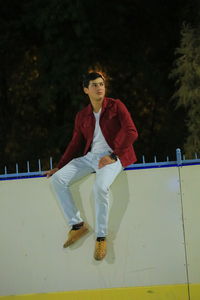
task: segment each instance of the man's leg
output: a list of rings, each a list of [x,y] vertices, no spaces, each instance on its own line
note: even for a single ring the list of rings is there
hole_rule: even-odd
[[[97,238],[95,250],[95,259],[99,260],[103,258],[106,254],[106,244],[105,237],[107,236],[108,226],[109,204],[109,190],[110,186],[113,182],[117,176],[123,169],[123,168],[119,159],[116,162],[105,166],[105,167],[96,170],[96,178],[94,186],[95,205],[96,209],[96,234]]]
[[[88,164],[86,156],[84,156],[73,160],[55,173],[51,178],[51,182],[55,191],[59,204],[64,215],[68,222],[72,226],[72,230],[70,231],[67,243],[64,244],[64,248],[68,246],[73,242],[75,242],[79,234],[85,233],[89,230],[83,225],[83,221],[80,215],[80,213],[75,204],[72,197],[70,189],[70,185],[81,178],[94,171],[90,165]]]

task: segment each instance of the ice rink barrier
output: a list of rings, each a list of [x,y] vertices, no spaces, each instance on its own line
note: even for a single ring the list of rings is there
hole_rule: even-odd
[[[93,255],[95,239],[94,230],[94,208],[92,190],[95,174],[91,174],[72,186],[72,192],[84,218],[90,226],[90,233],[76,244],[67,249],[62,248],[68,228],[50,186],[50,181],[43,176],[41,165],[39,171],[20,173],[16,165],[16,173],[9,174],[6,170],[0,177],[0,299],[33,299],[106,300],[110,299],[119,300],[200,300],[200,240],[199,236],[200,220],[200,161],[197,157],[190,160],[183,158],[179,149],[176,150],[176,161],[157,162],[156,157],[153,163],[142,162],[129,167],[120,174],[110,189],[110,214],[108,244],[108,255],[101,263],[94,260]]]

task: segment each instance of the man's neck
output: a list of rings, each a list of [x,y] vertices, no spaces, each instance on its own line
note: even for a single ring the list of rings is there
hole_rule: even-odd
[[[101,100],[97,101],[92,101],[91,99],[91,104],[93,108],[93,111],[96,113],[98,113],[100,110],[102,106],[103,100],[102,98]]]

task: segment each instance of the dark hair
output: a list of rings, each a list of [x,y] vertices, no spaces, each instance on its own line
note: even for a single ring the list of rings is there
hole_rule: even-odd
[[[104,76],[99,73],[95,72],[91,72],[86,74],[85,75],[84,73],[82,83],[84,89],[84,87],[88,88],[89,84],[90,81],[93,80],[97,79],[98,78],[102,78],[105,82]]]

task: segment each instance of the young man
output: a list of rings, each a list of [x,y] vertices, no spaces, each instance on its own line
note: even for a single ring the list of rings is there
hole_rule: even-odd
[[[109,205],[109,187],[123,168],[135,162],[136,158],[134,150],[132,146],[138,136],[136,128],[126,107],[120,100],[105,97],[105,84],[103,76],[98,73],[93,72],[86,75],[83,81],[83,88],[90,100],[90,104],[79,112],[77,114],[75,120],[75,125],[72,139],[60,161],[57,168],[45,172],[48,178],[52,175],[52,183],[64,213],[72,229],[68,232],[68,238],[63,247],[67,247],[76,241],[88,232],[88,227],[84,222],[81,216],[73,201],[69,188],[72,183],[92,172],[96,171],[96,178],[93,189],[95,201],[96,219],[95,229],[96,233],[96,237],[94,257],[97,260],[102,260],[106,254],[106,241],[108,221]],[[76,157],[82,148],[83,150],[82,157]]]

